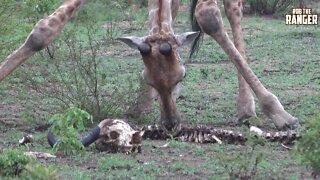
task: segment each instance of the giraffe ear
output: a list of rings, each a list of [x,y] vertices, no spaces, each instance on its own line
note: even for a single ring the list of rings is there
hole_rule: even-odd
[[[176,36],[175,37],[180,47],[193,43],[194,40],[199,36],[200,32],[187,32]]]
[[[146,38],[147,37],[137,37],[132,36],[128,37],[124,37],[118,38],[116,39],[119,40],[125,43],[130,47],[134,49],[138,49],[141,44],[143,44]]]

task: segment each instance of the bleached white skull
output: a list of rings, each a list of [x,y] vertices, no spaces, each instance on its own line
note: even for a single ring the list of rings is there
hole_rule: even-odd
[[[99,150],[103,151],[114,152],[128,152],[136,150],[137,147],[139,152],[140,151],[143,133],[143,131],[137,131],[130,127],[130,125],[124,121],[119,119],[105,119],[99,123],[100,132],[99,137],[96,142],[96,146]]]

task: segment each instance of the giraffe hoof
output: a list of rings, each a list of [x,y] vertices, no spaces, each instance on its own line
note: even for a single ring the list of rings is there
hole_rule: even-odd
[[[173,126],[164,126],[166,125],[162,124],[162,131],[163,129],[162,137],[174,137],[178,135],[180,133],[181,129],[181,123],[180,123],[176,124],[176,125],[172,127]]]
[[[250,121],[247,119],[240,119],[237,121],[237,125],[240,126],[250,127],[251,125]]]
[[[301,121],[297,118],[294,118],[292,122],[289,124],[285,124],[287,125],[283,128],[286,129],[291,129],[289,130],[297,129],[301,127],[300,122]]]

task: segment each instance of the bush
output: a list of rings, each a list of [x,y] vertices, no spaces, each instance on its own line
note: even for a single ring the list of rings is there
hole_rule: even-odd
[[[84,147],[78,139],[80,135],[79,132],[84,131],[85,129],[85,124],[89,123],[85,121],[90,121],[90,119],[92,123],[92,118],[90,114],[87,112],[78,108],[72,106],[66,110],[62,113],[54,115],[49,121],[49,123],[53,124],[51,129],[53,133],[57,135],[59,138],[57,142],[54,146],[53,148],[55,152],[61,151],[62,152],[66,155],[72,155],[76,154],[80,152],[84,149]]]
[[[127,74],[122,77],[124,68],[117,64],[117,59],[114,60],[107,57],[107,53],[114,52],[112,49],[112,44],[120,31],[119,24],[123,19],[129,20],[134,18],[131,10],[124,10],[126,5],[125,1],[97,0],[89,2],[82,7],[79,12],[74,15],[71,20],[64,28],[58,38],[45,49],[36,54],[15,72],[19,76],[13,80],[24,83],[14,83],[7,88],[21,90],[17,95],[20,101],[27,99],[34,99],[25,103],[26,110],[23,119],[29,122],[36,119],[37,123],[46,122],[49,117],[58,112],[62,112],[71,104],[72,104],[90,113],[93,117],[94,121],[98,122],[108,117],[122,116],[136,98],[138,88],[136,84],[138,80],[139,73],[128,75]],[[24,17],[24,21],[28,20],[29,23],[36,19],[42,18],[41,13],[50,14],[55,6],[62,1],[44,0],[38,2],[34,0],[24,0],[19,2],[25,2],[25,9],[29,9],[29,13]],[[10,41],[18,36],[11,35],[7,37]],[[123,81],[121,82],[115,77],[120,77]],[[21,29],[20,24],[16,30],[17,31]],[[2,36],[0,36],[0,48],[1,46],[1,40]],[[11,51],[4,48],[0,50]],[[20,16],[25,13],[21,11]],[[27,95],[27,91],[32,92]],[[34,8],[38,5],[38,9]]]
[[[15,176],[19,176],[22,171],[24,170],[26,165],[32,161],[32,160],[30,157],[26,156],[21,152],[17,150],[14,150],[4,149],[0,157],[0,175],[3,176],[9,176],[13,177]]]
[[[320,112],[317,116],[309,121],[307,121],[304,128],[301,133],[301,138],[298,142],[296,148],[297,152],[299,153],[303,160],[303,162],[312,167],[314,176],[320,175],[320,140],[319,142],[320,136]]]
[[[90,113],[95,121],[98,122],[107,117],[112,117],[121,113],[127,107],[126,103],[131,101],[134,96],[135,90],[132,90],[134,82],[130,79],[125,79],[121,86],[112,84],[115,76],[122,76],[115,71],[106,70],[107,66],[113,66],[118,67],[114,64],[106,64],[106,59],[103,55],[105,52],[103,48],[109,46],[113,42],[110,38],[114,35],[108,35],[108,32],[97,25],[86,25],[70,24],[64,30],[59,39],[52,43],[49,47],[34,58],[34,62],[29,61],[30,65],[25,70],[22,77],[26,85],[48,102],[43,107],[50,105],[50,112],[60,112],[67,108],[72,104]]]
[[[57,172],[53,167],[47,167],[43,166],[36,161],[32,158],[25,155],[21,152],[15,149],[11,150],[12,149],[5,149],[0,156],[0,176],[5,177],[20,177],[19,179],[23,178],[24,179],[39,179],[47,180],[58,179]]]
[[[33,164],[30,163],[25,166],[25,172],[24,170],[21,174],[21,177],[23,177],[23,179],[32,180],[58,180],[59,178],[57,174],[57,170],[53,167],[52,166],[46,167],[38,163],[35,163]]]
[[[221,163],[229,177],[229,179],[260,179],[263,174],[266,179],[266,175],[262,167],[260,166],[267,165],[266,157],[270,155],[265,151],[263,145],[267,143],[265,139],[258,137],[251,133],[246,132],[248,139],[245,145],[244,151],[240,151],[239,153],[221,152],[221,156],[219,156],[220,163]],[[273,171],[272,174],[273,176],[277,176]]]

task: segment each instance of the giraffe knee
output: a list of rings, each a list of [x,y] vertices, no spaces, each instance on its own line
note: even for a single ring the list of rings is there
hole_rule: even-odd
[[[196,14],[197,21],[200,26],[204,32],[210,35],[213,35],[223,29],[223,24],[221,14],[219,8],[215,6],[207,6],[209,7],[199,8],[200,9]]]
[[[224,1],[224,3],[226,15],[228,18],[228,19],[232,21],[232,20],[236,20],[242,18],[242,3],[239,1]]]
[[[34,51],[39,51],[45,48],[46,47],[45,42],[45,37],[41,34],[33,32],[28,36],[28,37],[25,44],[26,46]]]

